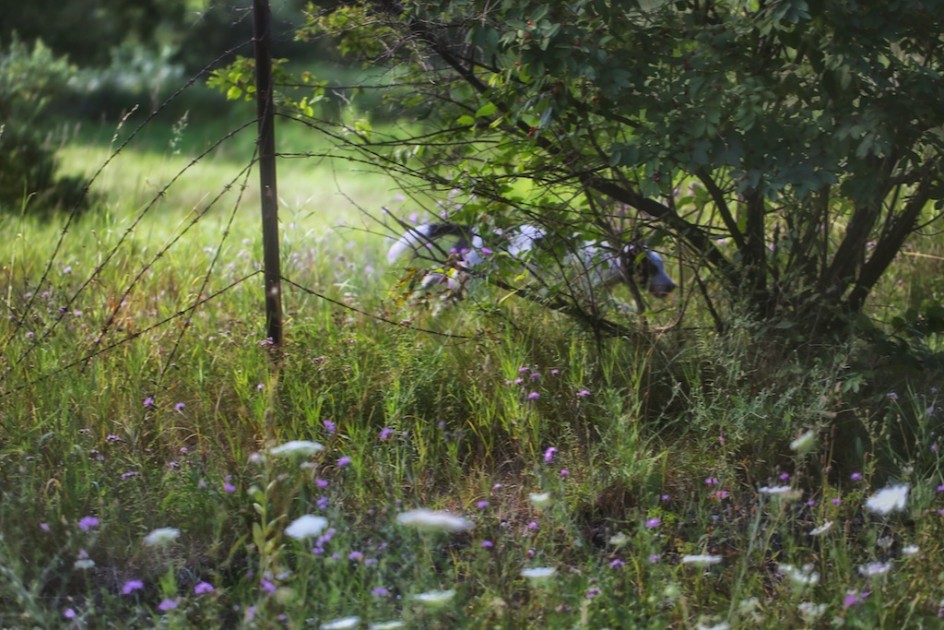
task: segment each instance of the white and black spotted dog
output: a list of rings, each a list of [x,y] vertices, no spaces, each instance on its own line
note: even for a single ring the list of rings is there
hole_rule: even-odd
[[[597,288],[608,289],[622,282],[638,281],[654,297],[665,298],[676,288],[676,284],[666,271],[663,259],[659,254],[645,247],[633,244],[624,246],[621,252],[605,242],[583,242],[577,251],[567,256],[565,265],[571,268],[581,284],[588,285],[590,290]],[[451,223],[431,223],[410,227],[388,250],[388,261],[392,263],[410,251],[417,257],[442,263],[450,260],[457,270],[470,272],[495,252],[470,227]],[[541,275],[527,262],[532,252],[547,246],[547,232],[541,227],[527,224],[506,232],[496,231],[494,235],[494,246],[525,265],[537,278]],[[446,284],[449,289],[458,289],[461,282],[456,277],[436,271],[432,271],[423,276],[422,289],[429,289],[438,284]],[[454,238],[454,244],[447,250],[438,244],[439,239]],[[630,273],[625,272],[625,265],[630,265]]]

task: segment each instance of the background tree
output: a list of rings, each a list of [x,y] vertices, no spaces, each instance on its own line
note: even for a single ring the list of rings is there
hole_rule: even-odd
[[[568,237],[619,239],[646,226],[669,238],[698,281],[708,274],[732,303],[746,304],[755,317],[794,320],[826,328],[861,310],[869,294],[910,236],[938,219],[942,192],[942,23],[944,16],[930,0],[859,4],[828,0],[628,2],[519,0],[497,3],[456,0],[404,2],[380,1],[341,3],[321,11],[314,7],[301,38],[333,37],[340,50],[367,63],[395,66],[401,74],[388,97],[399,112],[423,120],[419,133],[387,137],[361,128],[343,140],[374,164],[467,194],[458,217],[500,227],[527,216]],[[293,114],[317,125],[307,102]]]

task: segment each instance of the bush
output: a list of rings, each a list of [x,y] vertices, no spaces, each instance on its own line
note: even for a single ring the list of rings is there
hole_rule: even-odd
[[[45,204],[74,201],[81,186],[73,180],[57,181],[55,177],[56,165],[54,151],[46,136],[43,114],[51,99],[64,93],[74,68],[65,57],[58,57],[39,40],[31,46],[14,37],[8,46],[0,50],[0,151],[0,209],[20,208],[24,199],[37,194]]]

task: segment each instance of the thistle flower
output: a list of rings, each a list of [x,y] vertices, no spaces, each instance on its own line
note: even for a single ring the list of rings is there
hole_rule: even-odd
[[[143,589],[144,585],[142,581],[136,579],[132,579],[124,583],[121,590],[122,595],[129,595],[135,591]]]
[[[894,511],[903,511],[906,506],[909,489],[908,484],[899,484],[882,489],[867,500],[865,506],[870,511],[882,515],[886,515]]]
[[[303,540],[310,537],[316,537],[327,527],[328,523],[327,519],[321,516],[309,515],[303,515],[295,520],[285,528],[285,534],[290,537],[297,540]]]
[[[166,612],[178,608],[178,603],[176,599],[169,599],[169,598],[161,601],[157,608],[162,612]]]
[[[399,524],[415,528],[420,530],[431,531],[458,532],[467,531],[473,528],[474,524],[470,521],[464,518],[445,511],[436,511],[425,509],[417,509],[399,514],[396,519]]]
[[[174,541],[179,537],[181,533],[179,529],[171,527],[166,527],[153,530],[142,539],[145,545],[157,547],[167,545]]]
[[[556,447],[552,446],[547,448],[544,454],[544,459],[545,463],[551,463],[554,459],[554,458],[558,451]]]

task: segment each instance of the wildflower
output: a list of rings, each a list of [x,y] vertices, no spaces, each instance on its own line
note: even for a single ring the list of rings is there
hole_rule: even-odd
[[[815,536],[814,537],[823,535],[831,529],[833,525],[833,521],[826,521],[820,526],[815,528],[809,532],[811,536]]]
[[[143,406],[147,408],[151,407],[154,405],[154,401],[153,397],[149,396],[145,398],[143,402]]]
[[[321,451],[324,447],[319,443],[311,441],[299,440],[293,440],[271,449],[270,454],[277,457],[309,456]]]
[[[527,395],[527,399],[530,400],[536,400],[540,398],[540,394],[536,391],[532,391]]]
[[[317,507],[321,510],[326,510],[328,506],[329,501],[327,496],[321,496],[316,502]]]
[[[436,511],[425,509],[417,509],[399,514],[396,519],[399,524],[413,527],[420,530],[429,531],[461,532],[470,530],[474,526],[472,522],[464,518],[445,511]]]
[[[718,485],[719,484],[719,480],[715,477],[709,477],[704,480],[705,485],[709,486],[709,487]]]
[[[177,412],[181,412],[185,409],[186,405],[184,402],[177,402],[175,405],[175,409]]]
[[[838,498],[834,498],[830,501],[832,505],[837,506],[841,505],[842,499],[837,497]]]
[[[544,459],[545,463],[551,463],[558,451],[557,447],[552,446],[547,448],[544,454]]]
[[[529,498],[531,502],[535,507],[540,508],[547,507],[551,501],[551,497],[550,493],[544,492],[546,493],[530,493]]]
[[[778,572],[788,578],[793,584],[803,587],[816,585],[820,579],[820,575],[813,570],[813,566],[808,564],[800,568],[781,562],[778,566]]]
[[[730,625],[727,621],[722,621],[718,623],[713,625],[707,625],[704,623],[699,622],[696,626],[696,630],[730,630]]]
[[[201,581],[195,585],[193,591],[195,595],[201,595],[213,593],[216,589],[211,584],[205,581]]]
[[[49,533],[51,529],[48,523],[42,521],[39,525],[40,530],[46,533]]]
[[[792,441],[789,446],[790,449],[798,454],[804,454],[810,451],[815,444],[816,433],[812,430],[808,430]]]
[[[588,599],[593,599],[597,597],[602,594],[602,590],[597,587],[589,587],[585,592],[585,597]]]
[[[873,562],[866,565],[860,566],[857,570],[859,574],[865,577],[874,577],[883,575],[889,572],[891,568],[891,564],[887,562]]]
[[[108,434],[105,439],[107,443],[111,443],[120,442],[121,440],[120,436],[119,436],[115,434]]]
[[[371,592],[372,596],[377,597],[390,597],[390,591],[386,588],[382,586],[373,588]]]
[[[180,535],[180,529],[169,527],[154,529],[147,535],[143,539],[144,544],[150,546],[164,546],[176,540]]]
[[[70,620],[75,618],[77,614],[76,615],[76,611],[72,608],[67,608],[63,613],[63,617]]]
[[[351,457],[347,456],[341,456],[337,461],[337,466],[340,468],[344,468],[352,463]]]
[[[887,397],[890,401],[895,402],[897,401],[899,397],[897,393],[893,391],[887,394]]]
[[[360,623],[360,618],[356,616],[350,616],[352,617],[341,618],[321,625],[321,630],[342,630],[357,627]]]
[[[539,528],[539,524],[535,521],[531,521],[527,523],[526,528],[530,531],[537,531]]]
[[[476,503],[476,507],[481,510],[486,508],[489,507],[490,503],[488,500],[481,500]]]
[[[608,543],[618,548],[625,545],[629,542],[629,538],[624,532],[620,532],[615,534],[609,538]]]
[[[521,576],[533,582],[537,582],[546,580],[552,577],[556,574],[556,569],[552,567],[535,567],[533,568],[528,568],[521,571]]]
[[[330,435],[336,433],[336,425],[333,421],[329,420],[323,420],[323,425],[326,431]]]
[[[77,558],[73,565],[77,569],[82,570],[86,570],[94,568],[95,564],[94,560],[90,559],[87,552],[84,549],[79,551]]]
[[[759,488],[760,494],[778,498],[785,500],[793,500],[799,498],[800,492],[787,485],[781,485],[783,486],[765,487]]]
[[[176,599],[164,599],[159,603],[158,608],[162,612],[166,612],[178,608],[178,603]]]
[[[100,525],[100,521],[97,517],[93,516],[86,516],[79,520],[78,526],[81,531],[87,532],[92,529],[96,528]]]
[[[869,593],[867,592],[862,593],[857,590],[848,590],[843,599],[843,608],[847,609],[851,607],[862,603],[868,597]]]
[[[908,545],[903,547],[901,551],[902,555],[908,557],[916,555],[919,551],[919,547],[915,545]]]
[[[862,480],[862,474],[859,472],[852,472],[850,476],[850,480],[854,481],[858,481]]]
[[[827,604],[816,604],[809,602],[801,602],[797,607],[801,617],[808,623],[811,624],[824,614],[827,608]]]
[[[122,595],[129,595],[136,591],[144,588],[144,584],[141,580],[133,579],[124,583],[121,590]]]
[[[702,555],[686,555],[681,558],[681,563],[701,567],[705,567],[717,564],[722,561],[722,556],[717,555],[700,554]]]
[[[784,472],[779,475],[779,480],[782,481],[787,481],[789,480],[791,475],[787,472]]]
[[[324,517],[312,515],[303,515],[292,522],[285,530],[286,535],[297,540],[303,540],[310,537],[316,537],[327,527],[328,521]]]
[[[886,515],[894,511],[902,511],[905,509],[909,490],[908,484],[899,484],[880,490],[866,501],[866,508],[870,511],[882,515]]]
[[[379,434],[379,438],[381,441],[385,441],[393,435],[394,431],[391,427],[384,427]]]
[[[418,594],[413,596],[414,599],[430,608],[437,608],[444,605],[454,598],[456,591],[453,589],[442,591],[430,591]]]
[[[615,558],[617,559],[612,560],[609,565],[611,569],[617,569],[621,568],[625,566],[625,562],[619,558]]]
[[[570,473],[568,469],[561,469],[559,473],[562,478],[564,478],[568,477]]]
[[[649,529],[653,529],[659,527],[661,524],[661,519],[657,517],[653,517],[646,520],[645,527]]]
[[[262,578],[260,582],[260,586],[263,591],[268,594],[274,593],[277,589],[277,586],[272,582],[264,578]]]
[[[137,471],[128,471],[120,474],[120,479],[125,480],[141,476],[141,473]]]
[[[352,561],[357,562],[363,561],[364,557],[364,553],[356,550],[352,551],[348,555],[348,559]]]
[[[495,546],[494,545],[493,541],[489,540],[483,540],[480,545],[482,549],[491,549]]]
[[[392,621],[374,623],[369,626],[367,630],[395,630],[406,627],[406,623],[400,620],[390,620]]]
[[[661,554],[656,553],[649,555],[648,560],[649,564],[657,564],[662,561],[661,560]]]
[[[581,397],[587,397],[591,395],[590,391],[586,389],[582,389],[576,393],[576,396]]]

